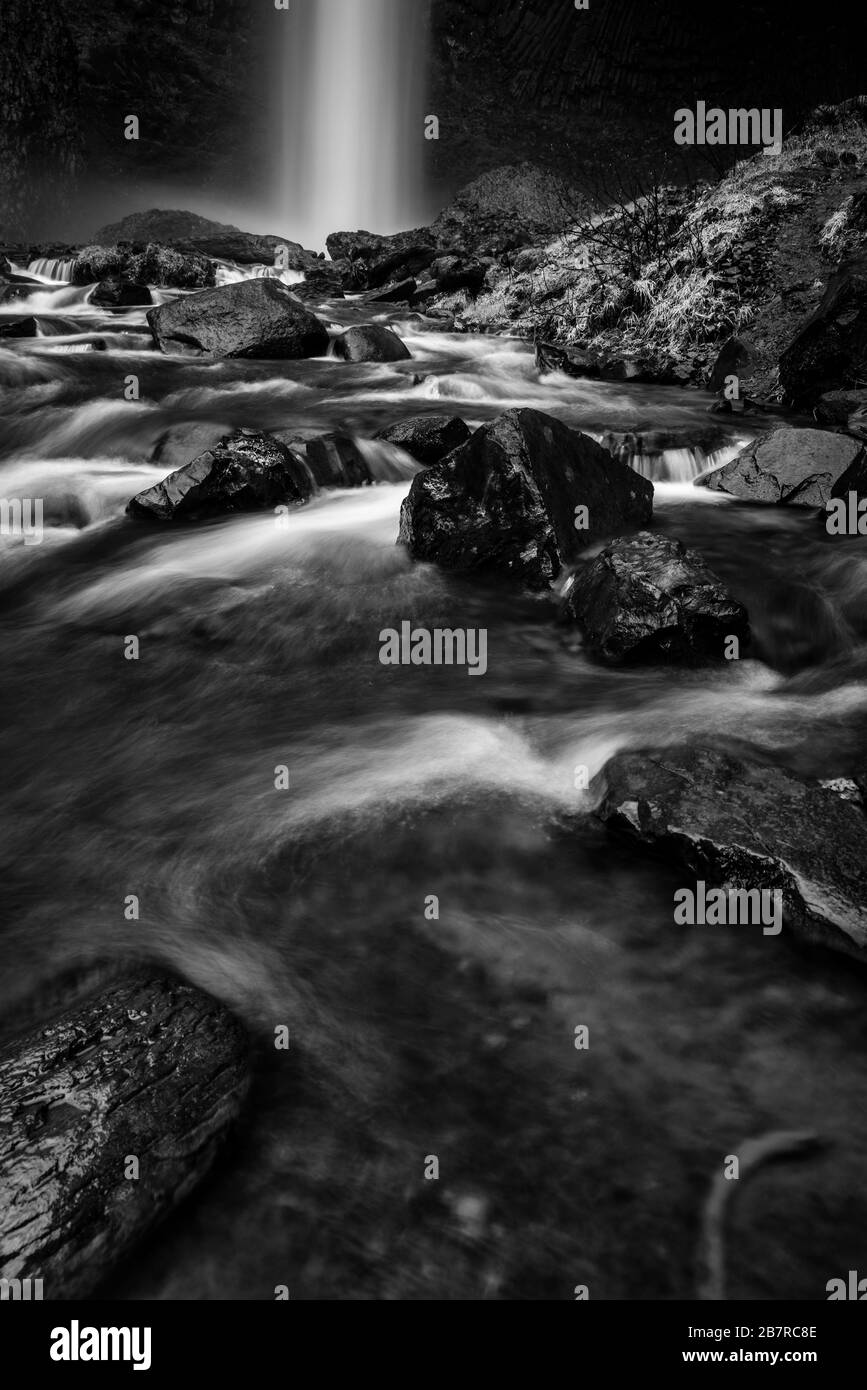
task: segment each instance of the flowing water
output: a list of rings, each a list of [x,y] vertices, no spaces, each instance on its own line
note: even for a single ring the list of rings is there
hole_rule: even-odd
[[[746,507],[691,485],[698,470],[725,459],[761,421],[709,425],[705,398],[685,391],[540,377],[526,343],[450,334],[421,315],[382,314],[405,338],[414,360],[391,365],[173,360],[154,352],[141,309],[107,314],[89,303],[87,290],[47,282],[2,318],[36,313],[64,331],[0,345],[0,494],[44,501],[44,541],[0,535],[0,619],[3,642],[1,1006],[32,1010],[64,973],[142,961],[175,970],[239,1011],[255,1038],[255,1088],[241,1129],[212,1177],[104,1292],[117,1297],[270,1298],[281,1283],[297,1298],[568,1298],[584,1282],[594,1298],[694,1297],[700,1209],[712,1177],[741,1140],[777,1128],[815,1128],[829,1143],[816,1157],[755,1179],[739,1197],[729,1248],[731,1296],[824,1298],[825,1281],[865,1263],[864,978],[848,963],[745,928],[682,928],[672,923],[677,874],[604,836],[574,780],[579,763],[596,772],[617,749],[685,740],[743,749],[815,776],[849,775],[865,763],[867,550],[862,541],[830,540],[811,514]],[[697,546],[750,611],[755,641],[749,657],[712,670],[606,670],[589,659],[550,598],[413,564],[396,542],[399,509],[417,467],[401,451],[366,443],[379,483],[320,495],[281,526],[267,514],[167,530],[132,523],[125,502],[236,426],[260,427],[292,440],[335,428],[369,441],[382,426],[418,412],[458,412],[473,426],[517,405],[542,409],[623,449],[656,483],[654,526]],[[488,629],[488,673],[380,665],[379,631],[408,619],[418,625]],[[334,330],[362,316],[349,301],[318,308]],[[273,1049],[274,1027],[290,1026],[291,1051]],[[590,1051],[572,1047],[576,1025],[590,1026]],[[423,1180],[426,1156],[439,1157],[440,1182]],[[128,894],[140,898],[140,921],[124,919]],[[140,378],[141,400],[124,399],[128,376]],[[128,636],[139,638],[140,660],[123,659]],[[278,766],[289,767],[289,790],[274,789]],[[428,896],[439,897],[439,920],[425,918]]]

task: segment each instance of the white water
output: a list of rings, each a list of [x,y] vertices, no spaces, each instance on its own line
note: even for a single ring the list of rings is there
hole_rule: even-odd
[[[281,62],[276,76],[283,140],[275,181],[278,191],[274,212],[277,223],[306,245],[321,249],[329,232],[362,228],[383,233],[404,229],[423,220],[420,171],[424,153],[424,83],[426,36],[426,6],[416,0],[314,0],[275,14],[282,28]]]

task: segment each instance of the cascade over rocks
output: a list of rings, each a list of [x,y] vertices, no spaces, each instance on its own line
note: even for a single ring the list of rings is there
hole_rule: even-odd
[[[334,339],[334,352],[336,356],[349,362],[387,362],[411,359],[412,354],[395,332],[381,325],[370,324],[352,327]]]
[[[867,820],[862,807],[817,784],[806,782],[789,771],[703,748],[674,748],[619,754],[608,763],[590,788],[601,796],[597,814],[607,824],[682,865],[687,873],[718,886],[781,890],[785,925],[806,939],[867,961],[867,905],[864,900],[864,866],[867,861]],[[743,925],[736,930],[760,930]]]
[[[132,1248],[193,1190],[211,1166],[225,1135],[239,1112],[249,1084],[246,1037],[240,1023],[216,1001],[178,981],[141,975],[125,979],[5,1046],[0,1054],[0,1278],[42,1277],[46,1299],[78,1298],[90,1295]],[[134,1181],[129,1169],[131,1155],[139,1165]]]
[[[253,430],[240,430],[132,499],[127,508],[128,514],[142,519],[164,522],[196,521],[221,515],[269,510],[279,505],[305,502],[312,494],[314,486],[305,462],[286,445],[271,436]]]
[[[753,441],[731,462],[695,480],[696,484],[749,501],[815,507],[824,507],[837,480],[855,460],[863,447],[860,442],[845,435],[817,429],[780,428]]]
[[[468,441],[440,462],[418,474],[402,507],[399,539],[417,560],[433,561],[449,569],[490,569],[502,571],[539,590],[548,587],[564,563],[576,559],[583,547],[618,531],[647,525],[652,515],[653,485],[630,468],[614,460],[594,440],[535,410],[513,409],[476,431]]]
[[[435,415],[420,415],[401,421],[378,432],[375,437],[402,448],[421,464],[428,466],[438,462],[469,439],[472,432],[459,416]]]
[[[147,318],[160,349],[167,353],[201,352],[224,358],[294,359],[325,355],[328,347],[328,334],[323,324],[278,280],[268,277],[228,285],[161,305],[148,313]]]
[[[731,597],[697,552],[685,548],[678,540],[642,531],[634,536],[617,540],[580,568],[566,591],[565,612],[583,627],[589,647],[611,663],[668,660],[694,662],[724,658],[728,638],[736,637],[741,650],[750,643],[747,609]]]

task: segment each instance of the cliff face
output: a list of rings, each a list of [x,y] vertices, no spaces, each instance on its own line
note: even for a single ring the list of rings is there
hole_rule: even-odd
[[[0,13],[0,238],[15,239],[30,222],[37,219],[48,206],[61,202],[80,164],[82,152],[79,108],[80,96],[74,37],[51,0],[4,0]]]
[[[450,167],[464,180],[491,166],[521,158],[542,158],[565,172],[634,162],[638,169],[672,156],[673,110],[702,98],[710,104],[783,107],[787,129],[819,102],[836,102],[859,89],[858,56],[852,21],[846,8],[833,3],[820,14],[803,0],[766,0],[757,4],[734,4],[718,10],[687,0],[667,0],[663,6],[642,0],[590,0],[587,11],[547,0],[433,0],[433,108],[444,113],[452,129],[453,142],[437,151],[444,170]]]

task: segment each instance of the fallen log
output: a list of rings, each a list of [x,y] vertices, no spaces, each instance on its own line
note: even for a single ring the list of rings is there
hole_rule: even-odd
[[[41,1279],[46,1300],[87,1296],[145,1233],[185,1198],[207,1172],[228,1129],[238,1113],[248,1086],[247,1046],[243,1027],[221,1004],[178,980],[137,976],[122,981],[4,1047],[0,1055],[0,1279]]]

